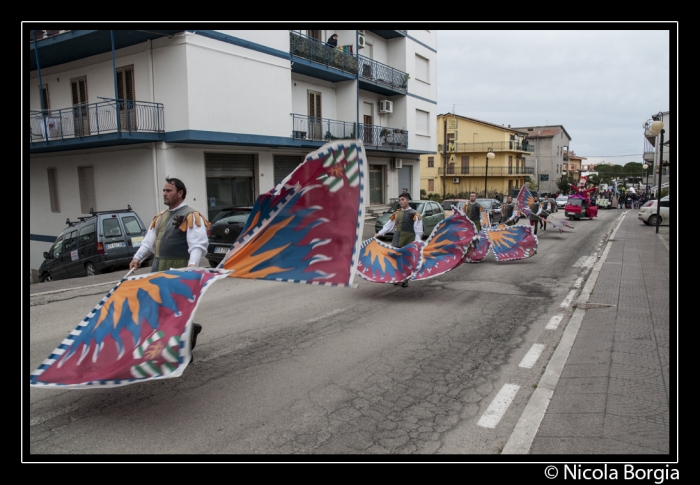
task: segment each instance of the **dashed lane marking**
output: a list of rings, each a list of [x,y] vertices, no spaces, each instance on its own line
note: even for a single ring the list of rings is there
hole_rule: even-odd
[[[488,407],[477,423],[477,425],[488,428],[495,428],[510,405],[519,389],[520,386],[513,384],[505,384]]]
[[[532,368],[538,359],[546,345],[537,343],[534,344],[523,358],[518,367],[527,368]]]

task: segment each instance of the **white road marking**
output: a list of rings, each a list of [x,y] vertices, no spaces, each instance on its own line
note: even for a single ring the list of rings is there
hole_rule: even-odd
[[[561,308],[565,308],[569,307],[569,306],[573,300],[574,295],[576,294],[576,290],[572,289],[560,305]]]
[[[563,318],[563,315],[559,314],[552,317],[546,326],[545,329],[551,330],[555,330],[561,322]]]
[[[573,288],[579,288],[583,282],[583,277],[579,277],[575,282],[573,285]]]
[[[520,386],[513,384],[505,384],[488,407],[477,423],[477,425],[488,428],[495,428],[513,400]]]
[[[305,323],[313,323],[327,318],[344,312],[346,310],[344,309],[337,309],[323,315],[319,317],[313,318],[305,321]]]
[[[591,268],[593,267],[595,263],[597,258],[595,254],[591,256],[585,256],[580,258],[574,263],[572,267],[577,268],[577,267],[584,268]]]
[[[532,345],[530,349],[520,362],[519,367],[526,368],[532,368],[541,354],[546,345],[537,343]]]

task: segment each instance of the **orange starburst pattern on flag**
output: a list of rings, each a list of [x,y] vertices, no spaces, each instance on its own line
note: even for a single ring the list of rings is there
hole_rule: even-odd
[[[144,354],[144,358],[147,360],[152,360],[157,358],[161,353],[164,347],[163,342],[157,341],[150,345]]]

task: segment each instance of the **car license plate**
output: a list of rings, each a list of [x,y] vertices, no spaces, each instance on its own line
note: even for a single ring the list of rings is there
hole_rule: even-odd
[[[124,242],[117,242],[115,243],[110,243],[105,245],[106,249],[110,249],[120,247],[126,247],[126,243]]]
[[[215,248],[214,253],[224,253],[228,252],[229,248],[230,247],[223,247],[219,246]]]

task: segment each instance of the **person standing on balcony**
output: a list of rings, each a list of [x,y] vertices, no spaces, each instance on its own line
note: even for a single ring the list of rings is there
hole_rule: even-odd
[[[330,47],[334,49],[337,48],[338,40],[338,35],[335,33],[334,33],[328,39],[326,44]]]
[[[415,210],[409,206],[410,196],[402,193],[399,197],[399,208],[392,214],[387,222],[379,232],[375,233],[374,238],[382,236],[389,232],[393,231],[392,246],[397,247],[403,247],[414,241],[421,241],[423,234],[423,223],[420,214]],[[399,284],[403,287],[408,287],[408,280]],[[400,283],[394,283],[396,286]]]

